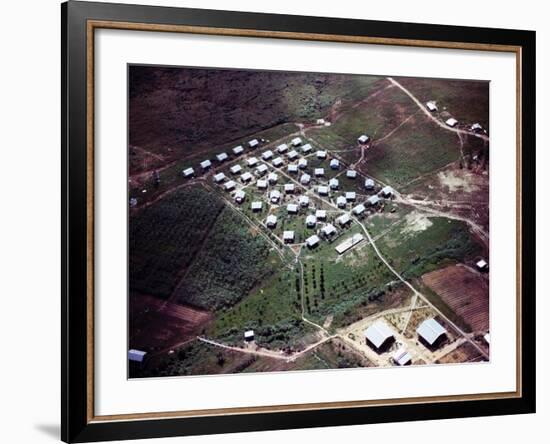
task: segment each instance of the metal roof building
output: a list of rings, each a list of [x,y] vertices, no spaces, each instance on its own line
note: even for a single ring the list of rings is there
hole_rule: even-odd
[[[270,183],[272,184],[276,183],[278,179],[278,175],[276,173],[272,172],[270,173],[269,173],[267,178]]]
[[[259,145],[259,141],[256,139],[254,139],[250,141],[249,140],[248,144],[250,148],[254,148],[258,146]]]
[[[395,363],[400,366],[403,366],[411,363],[412,359],[411,355],[407,351],[405,347],[401,347],[393,354],[392,358]]]
[[[350,222],[351,220],[350,216],[347,213],[340,216],[336,219],[336,222],[343,226]]]
[[[382,188],[381,193],[384,197],[388,197],[392,196],[393,192],[392,188],[389,186],[384,186],[386,187]]]
[[[240,190],[236,192],[234,197],[236,202],[238,203],[242,203],[245,199],[245,192],[242,190]]]
[[[359,204],[352,209],[353,213],[357,215],[361,215],[366,209],[364,205],[363,204]]]
[[[265,174],[268,170],[268,169],[267,165],[263,164],[261,164],[256,168],[256,172],[261,175]]]
[[[266,220],[266,224],[268,227],[272,227],[276,226],[277,222],[277,217],[274,215],[269,215]]]
[[[301,169],[303,169],[307,167],[308,163],[307,159],[301,158],[303,159],[299,159],[298,163],[298,167]]]
[[[283,234],[283,240],[286,242],[293,242],[294,240],[294,231],[290,231],[290,230],[288,231],[284,231]]]
[[[351,179],[355,179],[357,175],[357,172],[354,170],[347,170],[346,173],[346,177],[350,178]]]
[[[279,153],[283,153],[287,151],[288,149],[288,145],[286,144],[282,144],[278,146],[277,145],[277,150]]]
[[[361,233],[356,233],[350,237],[345,240],[335,247],[335,250],[339,253],[337,254],[342,254],[362,241],[363,241],[364,237]]]
[[[302,150],[304,153],[308,153],[312,151],[312,147],[309,143],[307,144],[306,144],[302,146]]]
[[[240,177],[241,181],[246,182],[251,181],[253,177],[251,173],[249,172],[244,172]]]
[[[232,152],[236,155],[237,155],[241,154],[244,150],[245,149],[241,146],[237,146],[232,149]]]
[[[483,259],[480,260],[476,262],[476,267],[480,270],[486,270],[488,267],[488,263]]]
[[[200,165],[203,169],[207,169],[211,167],[211,162],[210,160],[206,160],[202,162],[201,161]]]
[[[339,196],[338,198],[337,196],[336,202],[338,207],[342,208],[346,206],[347,202],[346,198],[343,196]]]
[[[291,150],[287,155],[290,160],[293,160],[298,157],[298,152],[295,150]]]
[[[364,134],[357,139],[359,143],[364,144],[366,144],[369,140],[369,136],[368,136]]]
[[[340,163],[338,159],[331,159],[330,163],[330,167],[333,169],[338,169],[340,165]]]
[[[297,213],[298,211],[298,205],[296,204],[291,203],[287,205],[287,212],[290,213]]]
[[[304,207],[309,205],[309,197],[307,196],[303,196],[302,194],[299,199],[299,204]]]
[[[258,211],[262,209],[262,205],[263,206],[261,201],[255,201],[251,203],[251,209],[254,211]]]
[[[254,331],[252,330],[248,330],[244,332],[244,337],[245,341],[250,341],[254,340]]]
[[[393,330],[383,321],[378,320],[373,324],[366,330],[365,329],[364,335],[367,341],[374,346],[377,351],[385,344],[389,341],[394,339],[394,335]]]
[[[226,177],[224,173],[222,172],[218,173],[213,176],[215,182],[218,183],[223,181]]]
[[[224,184],[224,189],[227,191],[229,191],[235,188],[236,183],[232,180],[229,181]]]
[[[135,349],[130,349],[128,352],[128,359],[131,361],[140,363],[144,361],[147,352]]]
[[[455,127],[457,125],[458,121],[454,118],[450,118],[445,122],[447,126],[451,127]]]
[[[238,174],[242,169],[242,167],[238,164],[231,167],[230,168],[230,172],[233,174]]]
[[[374,196],[370,196],[367,200],[367,202],[370,206],[374,206],[376,205],[380,202],[380,198],[376,195],[372,195]]]
[[[317,158],[322,159],[326,158],[327,156],[327,151],[325,150],[318,150],[316,153]]]
[[[324,210],[318,209],[320,210],[316,210],[315,217],[320,220],[322,220],[326,219],[327,214],[326,210]]]
[[[271,159],[273,156],[273,152],[270,150],[266,150],[268,151],[263,152],[261,156],[262,156],[262,159],[267,160]]]
[[[302,144],[302,142],[301,138],[297,137],[293,139],[292,140],[291,142],[294,147],[298,146]]]
[[[315,176],[324,176],[324,168],[315,168],[314,171]]]
[[[373,179],[368,178],[366,179],[365,180],[364,185],[366,189],[373,189],[375,185],[375,183]]]
[[[329,223],[324,226],[321,231],[322,231],[325,236],[330,236],[336,233],[336,229],[333,225]]]
[[[329,188],[326,186],[322,185],[318,187],[318,191],[319,195],[328,195],[329,191]]]
[[[301,178],[300,179],[301,184],[306,185],[310,183],[311,177],[309,174],[302,174]]]
[[[352,201],[356,199],[356,192],[350,191],[352,192],[347,192],[345,193],[345,197],[347,201]]]
[[[246,162],[249,167],[251,167],[257,164],[258,163],[258,159],[255,157],[251,157],[247,159],[246,158]]]
[[[283,160],[281,157],[276,157],[272,162],[275,167],[279,167],[279,166],[283,165],[284,161]]]
[[[292,165],[288,165],[287,170],[290,173],[297,173],[298,171],[298,166],[296,165],[290,164]]]
[[[320,238],[316,235],[313,235],[306,239],[306,245],[311,248],[315,246],[320,242]]]
[[[225,153],[221,153],[215,156],[219,162],[222,162],[228,159],[228,155]]]
[[[428,110],[432,112],[437,111],[438,108],[437,107],[435,101],[429,101],[426,104],[426,108],[427,106]]]
[[[295,185],[293,183],[289,183],[284,185],[284,189],[285,193],[293,193],[295,190]]]
[[[194,169],[190,167],[185,169],[184,168],[183,173],[184,177],[189,177],[193,175],[194,173]]]
[[[269,195],[272,202],[274,203],[278,202],[281,196],[281,193],[277,190],[272,190]]]
[[[317,220],[315,216],[313,215],[308,215],[306,218],[306,226],[310,227],[314,227],[316,224]]]
[[[257,182],[257,188],[262,189],[266,189],[268,185],[267,180],[263,179],[259,179]]]
[[[431,318],[422,322],[416,331],[420,338],[421,338],[427,343],[432,347],[441,337],[447,333],[446,329],[433,318]]]
[[[339,180],[335,178],[333,178],[329,180],[329,185],[331,189],[338,189],[339,185]]]

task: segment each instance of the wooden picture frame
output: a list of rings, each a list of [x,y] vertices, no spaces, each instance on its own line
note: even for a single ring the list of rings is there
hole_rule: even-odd
[[[80,442],[329,426],[476,416],[530,413],[535,411],[535,123],[535,32],[525,31],[281,15],[69,1],[61,6],[62,36],[62,311],[62,441]],[[469,49],[480,51],[515,53],[517,61],[516,116],[518,127],[516,143],[517,169],[516,259],[517,283],[517,390],[513,392],[434,397],[393,399],[381,401],[359,401],[154,413],[140,412],[130,415],[95,416],[94,411],[94,39],[94,31],[103,28],[139,31],[150,31],[340,42],[432,48]]]

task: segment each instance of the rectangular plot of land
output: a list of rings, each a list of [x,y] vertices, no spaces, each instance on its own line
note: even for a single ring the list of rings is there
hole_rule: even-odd
[[[467,323],[471,326],[473,331],[485,331],[489,329],[489,295],[488,280],[482,275],[462,265],[454,265],[425,274],[422,278],[425,284],[438,294],[449,307]]]

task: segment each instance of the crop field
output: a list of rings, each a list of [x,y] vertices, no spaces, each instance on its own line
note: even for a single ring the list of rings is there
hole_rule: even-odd
[[[142,66],[131,66],[129,80],[128,208],[129,280],[129,347],[147,352],[144,363],[130,363],[130,378],[395,366],[393,355],[401,346],[409,351],[412,365],[489,361],[489,342],[483,338],[489,331],[489,274],[476,271],[476,263],[489,257],[489,177],[488,82],[477,82],[335,74]],[[432,318],[447,331],[433,346],[421,341],[417,330],[421,323]],[[367,331],[377,322],[385,323],[392,332],[391,341],[379,350],[368,340]],[[454,116],[461,134],[444,122]],[[436,103],[438,109],[426,112],[428,100]],[[483,127],[471,130],[473,122]],[[272,157],[262,155],[271,149]]]

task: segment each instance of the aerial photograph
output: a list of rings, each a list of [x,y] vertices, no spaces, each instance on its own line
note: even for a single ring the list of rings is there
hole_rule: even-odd
[[[128,65],[128,378],[178,377],[261,372],[303,371],[482,363],[490,361],[489,269],[489,80],[400,77],[384,75],[274,71],[146,65]]]

